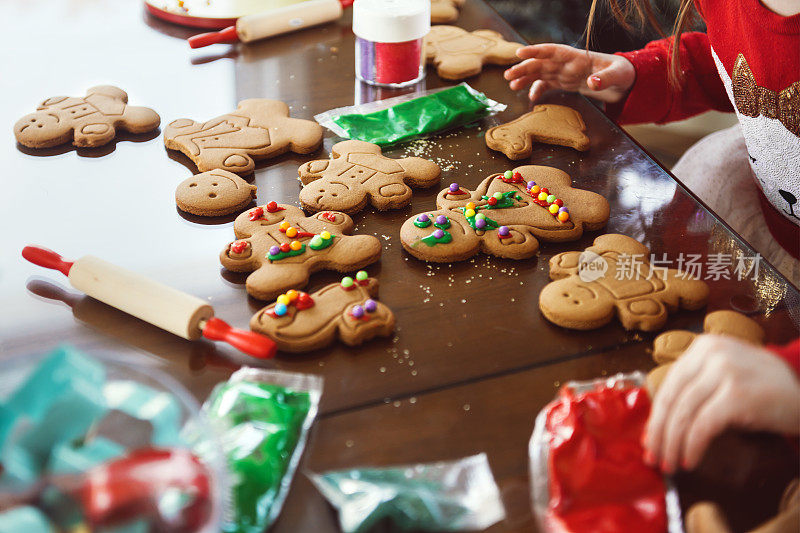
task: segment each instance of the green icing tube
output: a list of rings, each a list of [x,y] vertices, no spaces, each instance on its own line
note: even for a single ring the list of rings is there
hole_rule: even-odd
[[[491,114],[497,105],[483,94],[463,84],[397,104],[387,109],[365,114],[354,113],[341,115],[333,118],[333,122],[345,132],[347,138],[370,142],[383,146],[394,144],[468,124]]]
[[[228,533],[262,533],[277,518],[304,446],[306,435],[316,414],[322,383],[321,378],[300,374],[249,368],[243,368],[232,376],[229,381],[217,385],[203,406],[212,424],[221,432],[221,442],[226,455],[231,476],[231,493],[232,515],[226,519],[223,529]]]

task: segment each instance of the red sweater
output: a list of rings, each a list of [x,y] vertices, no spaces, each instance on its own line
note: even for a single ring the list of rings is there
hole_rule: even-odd
[[[665,122],[683,119],[711,109],[736,112],[746,142],[752,168],[762,194],[762,206],[767,224],[777,241],[795,257],[800,257],[800,123],[800,15],[785,17],[776,14],[762,5],[759,0],[695,0],[695,5],[706,23],[707,33],[687,33],[682,36],[679,55],[684,76],[679,88],[671,89],[669,82],[671,38],[652,42],[642,50],[620,53],[632,62],[636,70],[636,80],[625,102],[607,107],[607,112],[620,123]]]
[[[768,345],[767,348],[774,353],[788,364],[789,364],[796,374],[800,377],[800,338],[798,338],[786,345],[782,346]]]

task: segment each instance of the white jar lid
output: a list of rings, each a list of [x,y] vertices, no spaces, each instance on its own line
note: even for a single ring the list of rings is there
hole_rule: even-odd
[[[353,7],[353,31],[359,37],[366,40],[376,42],[404,42],[422,38],[430,32],[430,0],[355,0]]]

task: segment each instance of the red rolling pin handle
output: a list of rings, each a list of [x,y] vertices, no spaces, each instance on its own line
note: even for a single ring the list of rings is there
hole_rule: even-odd
[[[188,38],[188,42],[191,48],[195,49],[219,43],[234,43],[240,41],[235,26],[230,26],[217,32],[202,33]]]
[[[25,246],[22,251],[22,257],[32,263],[42,267],[61,271],[65,276],[69,276],[69,272],[73,265],[73,262],[64,260],[59,254],[49,249],[37,246]]]
[[[266,359],[274,357],[276,353],[277,347],[274,341],[264,336],[254,332],[233,328],[221,319],[214,317],[207,320],[202,326],[202,333],[205,338],[216,341],[223,341],[228,343],[249,355],[257,358]]]

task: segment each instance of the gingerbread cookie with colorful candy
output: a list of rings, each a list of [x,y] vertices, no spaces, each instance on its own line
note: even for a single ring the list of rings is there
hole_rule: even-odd
[[[458,18],[460,9],[465,4],[466,0],[431,0],[431,23],[438,24],[454,22]]]
[[[242,210],[256,198],[257,186],[250,184],[237,175],[221,169],[217,169],[193,176],[185,180],[177,187],[175,196],[178,208],[186,212],[201,216],[221,216]]]
[[[78,147],[97,147],[108,143],[115,137],[118,130],[139,134],[155,130],[160,125],[160,116],[150,108],[128,105],[128,96],[126,92],[114,86],[98,86],[88,89],[86,97],[74,97],[60,96],[47,99],[37,107],[37,111],[21,118],[14,126],[15,137],[20,144],[33,148],[44,148],[71,142]]]
[[[485,137],[486,143],[490,149],[501,152],[509,158],[515,160],[531,157],[534,142],[565,146],[581,151],[588,150],[590,142],[589,138],[585,135],[586,127],[581,115],[572,108],[559,105],[546,104],[534,106],[533,110],[508,123],[496,126],[487,130]]]
[[[307,162],[298,169],[298,176],[304,186],[299,196],[303,208],[309,211],[333,210],[353,214],[363,209],[368,202],[379,210],[394,209],[409,205],[412,195],[411,187],[426,188],[438,184],[441,171],[436,163],[417,157],[391,159],[383,156],[379,145],[350,139],[333,145],[330,159]]]
[[[542,313],[550,322],[569,329],[588,330],[603,327],[616,316],[627,330],[657,331],[664,326],[669,313],[679,309],[696,310],[705,306],[709,293],[709,286],[704,282],[693,278],[678,270],[651,266],[649,249],[634,239],[621,234],[605,234],[595,239],[594,244],[583,252],[572,251],[559,254],[550,259],[550,278],[554,281],[545,286],[540,293],[539,306]]]
[[[246,281],[246,289],[251,296],[263,300],[271,299],[288,290],[305,286],[311,273],[324,269],[344,272],[360,269],[378,260],[381,253],[381,244],[376,237],[369,235],[345,235],[353,231],[354,223],[345,213],[325,211],[308,217],[297,207],[270,202],[266,205],[251,209],[238,216],[234,222],[234,230],[237,240],[229,244],[220,254],[220,261],[226,269],[236,272],[251,272]]]
[[[165,128],[164,139],[166,148],[180,151],[192,160],[201,172],[219,169],[240,173],[252,171],[255,167],[255,161],[270,158],[291,151],[302,155],[315,151],[322,144],[323,130],[317,122],[289,117],[289,108],[284,102],[266,99],[248,99],[240,102],[236,111],[223,115],[202,123],[183,118],[173,121]]]
[[[267,336],[275,341],[280,350],[288,352],[307,352],[330,345],[338,338],[348,346],[356,346],[377,336],[389,336],[394,329],[395,317],[388,307],[374,299],[378,292],[378,282],[364,271],[359,271],[354,278],[344,277],[340,283],[331,284],[311,294],[290,290],[278,297],[276,302],[262,309],[254,315],[250,322],[251,329]]]
[[[401,228],[401,243],[406,250],[419,259],[436,262],[449,262],[465,260],[481,252],[500,257],[522,259],[535,255],[539,248],[539,241],[559,242],[579,239],[584,232],[601,229],[607,222],[609,215],[609,205],[606,199],[596,193],[571,187],[571,177],[562,171],[551,167],[528,165],[488,177],[473,191],[466,190],[453,183],[436,197],[438,210],[417,215],[407,220]]]
[[[442,25],[432,27],[429,33],[424,40],[426,59],[428,63],[432,63],[436,68],[439,76],[444,79],[455,80],[463,79],[480,73],[485,65],[489,64],[498,65],[511,65],[521,60],[515,52],[524,45],[518,43],[505,41],[500,33],[490,30],[480,30],[469,32],[458,27]]]
[[[663,333],[656,337],[653,344],[653,360],[660,365],[650,371],[647,377],[647,388],[653,395],[667,374],[672,364],[676,360],[687,350],[698,334],[692,331],[680,330],[671,330]],[[729,310],[718,310],[706,315],[703,326],[704,333],[729,336],[757,346],[763,345],[765,334],[764,330],[757,322],[743,314]]]

